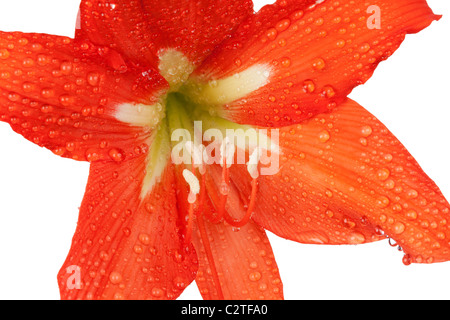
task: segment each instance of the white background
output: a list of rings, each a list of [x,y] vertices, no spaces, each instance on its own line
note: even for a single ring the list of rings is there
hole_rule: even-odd
[[[60,158],[14,134],[6,123],[0,123],[0,299],[59,299],[56,275],[68,252],[88,174],[88,164]],[[382,63],[368,83],[354,90],[351,96],[377,116],[405,145],[450,200],[450,130],[450,80],[450,0],[429,0],[430,8],[445,17],[418,35],[409,35],[401,48],[387,61]],[[387,241],[358,246],[326,246],[304,245],[284,240],[269,234],[282,277],[286,299],[450,299],[450,263],[404,266],[401,261],[403,254],[388,245]],[[0,0],[0,30],[34,32],[73,36],[79,0]],[[201,299],[195,284],[191,285],[182,295],[182,299]],[[269,1],[255,1],[257,9]]]

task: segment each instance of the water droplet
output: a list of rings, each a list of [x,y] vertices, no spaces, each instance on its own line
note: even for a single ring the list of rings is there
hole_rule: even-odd
[[[24,82],[22,85],[23,91],[28,93],[33,91],[37,88],[36,87],[33,83],[28,82]]]
[[[143,250],[142,246],[138,245],[135,245],[133,249],[136,254],[142,254]]]
[[[368,43],[363,43],[360,47],[360,49],[359,49],[361,53],[365,53],[369,51],[371,47],[370,46]]]
[[[5,60],[9,58],[10,54],[10,52],[6,49],[0,49],[0,59]]]
[[[345,40],[338,40],[336,43],[337,47],[342,48],[346,45],[346,44]]]
[[[125,155],[123,151],[114,148],[109,151],[109,155],[113,161],[114,160],[116,162],[121,162],[125,159]]]
[[[330,99],[330,98],[334,97],[336,93],[333,87],[331,86],[325,86],[323,89],[322,93],[325,97]]]
[[[382,181],[384,181],[388,179],[390,175],[390,171],[388,169],[384,168],[377,170],[377,178]]]
[[[359,141],[361,145],[366,146],[368,145],[368,142],[366,138],[360,138]]]
[[[50,98],[54,97],[55,93],[53,89],[47,88],[45,88],[41,90],[41,95],[45,98]]]
[[[112,272],[111,273],[109,277],[109,278],[111,282],[111,283],[116,284],[120,283],[122,280],[122,275],[118,272],[114,272],[116,271]]]
[[[378,198],[376,202],[377,206],[381,208],[385,208],[389,205],[390,201],[387,197],[383,196],[382,196]]]
[[[151,241],[151,239],[149,235],[144,233],[141,233],[139,236],[139,241],[145,245],[149,245]]]
[[[222,195],[228,195],[230,190],[230,189],[227,183],[223,181],[220,186],[219,190]]]
[[[290,67],[291,63],[291,59],[287,57],[283,58],[281,60],[281,65],[286,68]]]
[[[71,105],[75,103],[75,98],[72,96],[66,94],[59,96],[59,100],[61,104],[62,105],[66,107]]]
[[[324,69],[326,65],[325,61],[321,58],[315,58],[317,59],[313,60],[312,65],[314,69],[318,70],[322,70]]]
[[[157,287],[153,287],[151,292],[154,297],[162,297],[164,293],[165,292],[161,289]]]
[[[329,132],[325,130],[319,133],[319,141],[323,143],[327,142],[330,138]]]
[[[109,256],[108,253],[104,251],[100,251],[99,254],[100,259],[103,261],[107,261],[109,260]]]
[[[275,28],[271,28],[267,31],[266,35],[268,39],[269,38],[271,40],[275,40],[278,34],[277,30]]]
[[[97,86],[100,80],[100,75],[98,73],[92,72],[87,75],[87,82],[92,86]]]
[[[412,210],[408,210],[405,214],[406,217],[411,220],[415,220],[417,217],[418,216],[416,211],[411,209]]]
[[[328,244],[330,240],[326,234],[316,231],[306,231],[304,232],[300,232],[297,234],[297,238],[296,240],[301,243],[312,244]]]
[[[371,127],[369,126],[364,126],[361,130],[362,135],[365,137],[367,137],[371,135],[373,131]]]
[[[446,238],[446,237],[445,233],[441,232],[440,231],[437,235],[438,239],[442,240]]]
[[[113,299],[116,300],[124,300],[125,298],[123,294],[119,292],[116,292],[114,295]]]
[[[67,75],[71,73],[73,69],[73,64],[69,61],[65,61],[60,64],[60,69],[62,73],[62,74]]]
[[[126,227],[122,229],[123,234],[128,237],[129,235],[130,237],[131,231],[128,227],[127,227]]]
[[[408,190],[406,194],[408,198],[413,199],[418,197],[418,192],[416,190],[412,189],[411,189],[409,190]]]
[[[394,157],[390,154],[385,154],[384,156],[384,160],[387,162],[391,162],[393,158]]]
[[[303,88],[306,93],[313,93],[315,90],[315,83],[311,80],[305,80],[303,83]]]
[[[249,274],[249,277],[250,281],[254,281],[255,282],[261,279],[261,273],[256,271],[257,272],[253,272]]]
[[[289,19],[283,19],[277,23],[276,28],[279,32],[282,32],[288,29],[291,23],[291,20]]]
[[[352,229],[356,227],[356,222],[351,218],[347,216],[344,216],[343,221],[344,226],[347,228]]]
[[[304,16],[304,12],[303,10],[299,10],[299,11],[294,12],[293,17],[295,20],[299,20],[300,19]]]
[[[389,179],[385,181],[384,186],[386,189],[391,190],[395,187],[395,182],[391,179]]]
[[[35,61],[31,58],[25,58],[22,63],[23,67],[28,68],[33,67],[35,63]]]
[[[393,228],[393,232],[398,235],[404,232],[405,230],[405,225],[401,222],[396,222],[395,224],[394,222]]]
[[[365,242],[366,240],[365,236],[361,233],[357,232],[353,232],[348,236],[348,240],[350,244],[361,244]]]
[[[209,87],[214,88],[215,88],[219,85],[218,84],[217,80],[212,80],[208,82]],[[239,77],[239,73],[236,73],[234,76],[235,78],[238,77]]]
[[[316,19],[314,23],[319,26],[323,25],[324,21],[324,20],[323,18],[320,18]]]
[[[90,162],[96,161],[100,159],[100,155],[98,154],[97,150],[93,149],[88,149],[85,154],[86,159],[89,163]]]
[[[405,254],[402,259],[403,264],[406,266],[410,265],[412,263],[412,259],[410,255],[409,254]]]
[[[188,283],[186,283],[185,279],[182,279],[184,278],[177,276],[179,277],[175,277],[175,279],[173,281],[174,287],[180,290],[182,290],[186,287]]]

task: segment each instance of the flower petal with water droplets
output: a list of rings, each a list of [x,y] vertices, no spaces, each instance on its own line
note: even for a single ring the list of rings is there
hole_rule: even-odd
[[[168,164],[161,179],[143,199],[139,198],[147,164],[145,155],[121,163],[101,162],[92,164],[86,193],[80,211],[78,224],[69,254],[58,276],[62,299],[176,299],[195,277],[197,269],[197,258],[192,245],[184,245],[179,232],[179,221],[176,203],[176,191],[173,187],[174,181],[173,167]],[[71,266],[79,266],[81,289],[75,289],[69,286],[71,273],[66,271]]]
[[[354,87],[368,81],[379,62],[391,56],[404,40],[406,34],[418,32],[440,17],[433,14],[425,0],[377,0],[369,3],[365,0],[345,1],[318,1],[304,0],[296,1],[279,0],[275,4],[263,7],[260,11],[243,22],[233,36],[220,45],[191,76],[191,81],[204,84],[229,78],[256,65],[267,65],[271,70],[267,84],[234,101],[211,106],[219,114],[234,122],[269,127],[278,127],[298,123],[319,113],[325,112],[335,107],[344,100]],[[380,7],[382,22],[381,29],[368,28],[371,15],[367,10],[371,4]]]
[[[433,181],[427,176],[409,153],[381,122],[355,102],[348,100],[331,113],[318,115],[303,124],[281,128],[280,143],[284,152],[280,160],[280,172],[273,176],[258,177],[260,197],[256,203],[253,219],[263,227],[285,238],[307,243],[324,241],[322,235],[330,239],[329,243],[344,243],[357,244],[380,239],[380,235],[394,239],[413,262],[437,262],[450,260],[450,231],[448,222],[449,204]],[[244,169],[237,166],[229,174],[245,199],[250,192],[250,181],[242,182]],[[326,129],[329,136],[325,141],[320,139]],[[312,240],[306,242],[305,230]]]
[[[154,105],[166,89],[167,83],[155,70],[148,70],[145,77],[137,70],[130,69],[125,73],[119,73],[98,55],[98,48],[88,43],[79,42],[63,37],[39,34],[7,33],[0,32],[0,120],[9,123],[14,130],[29,140],[52,151],[58,155],[84,161],[113,160],[118,161],[144,153],[148,146],[145,141],[150,134],[150,130],[116,120],[117,107],[124,104],[131,110],[134,104]]]

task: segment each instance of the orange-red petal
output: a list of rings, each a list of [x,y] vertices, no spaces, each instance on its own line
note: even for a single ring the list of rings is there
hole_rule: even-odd
[[[215,224],[210,222],[207,217],[213,212],[214,204],[220,204],[218,185],[210,175],[207,183],[208,199],[201,217],[197,217],[192,241],[196,249],[199,260],[199,269],[196,279],[196,283],[204,299],[220,299],[222,294],[224,299],[242,300],[247,299],[283,299],[283,288],[277,265],[268,239],[264,230],[252,221],[239,228],[234,228],[223,221]],[[228,196],[226,210],[231,216],[236,218],[245,214],[245,209],[238,193],[234,191]],[[216,270],[221,293],[219,294],[215,278],[212,274]],[[214,261],[208,260],[207,250],[211,251]],[[210,266],[214,262],[214,267]]]
[[[98,162],[92,164],[86,194],[82,204],[77,228],[70,252],[58,276],[62,299],[173,299],[179,296],[184,289],[195,277],[197,269],[197,258],[192,245],[184,245],[179,231],[180,223],[176,202],[176,190],[174,186],[174,175],[172,166],[167,167],[160,181],[144,199],[140,199],[141,188],[146,169],[146,156],[141,156],[119,164],[111,162]],[[78,289],[75,274],[77,267],[81,282]]]
[[[189,191],[189,187],[182,175],[183,168],[179,165],[176,169],[178,194],[177,205],[185,218],[186,226],[191,225],[192,229],[190,240],[195,248],[198,258],[199,267],[196,278],[196,283],[203,298],[209,300],[230,299],[234,300],[255,299],[283,299],[283,288],[278,269],[269,241],[264,230],[252,221],[238,229],[231,226],[225,222],[211,223],[211,216],[215,210],[215,205],[220,204],[217,179],[220,179],[220,171],[208,169],[206,175],[201,177],[201,191],[192,207],[195,215],[190,216],[188,211],[190,206],[187,200]],[[245,214],[243,203],[235,189],[227,202],[226,211],[234,218]],[[188,219],[193,219],[191,224]]]
[[[188,57],[193,64],[197,65],[209,55],[215,47],[232,34],[239,24],[246,18],[253,13],[253,5],[251,0],[218,0],[214,1],[204,0],[195,1],[187,0],[175,0],[156,1],[152,0],[134,1],[116,0],[110,1],[90,0],[81,2],[81,31],[77,34],[81,37],[87,37],[97,44],[114,48],[140,65],[158,65],[157,57],[161,50],[170,48],[178,50]]]
[[[152,28],[161,32],[160,42],[156,44],[159,49],[173,48],[183,53],[196,66],[205,59],[221,42],[230,37],[242,21],[253,13],[253,4],[251,0],[198,0],[194,1],[188,0],[167,0],[163,1],[147,0],[142,1]]]
[[[76,37],[80,39],[89,39],[95,44],[116,50],[135,63],[143,67],[148,66],[157,66],[156,48],[154,43],[159,34],[152,29],[147,18],[142,1],[115,0],[111,1],[95,0],[83,0],[80,5],[79,22],[80,29],[77,30]]]
[[[234,35],[223,43],[195,72],[193,80],[205,83],[230,77],[256,65],[263,65],[265,69],[271,69],[268,83],[249,94],[223,106],[218,106],[222,115],[235,122],[268,127],[291,125],[333,108],[343,101],[354,87],[368,81],[379,62],[390,57],[403,41],[406,34],[418,32],[440,17],[433,14],[425,0],[379,0],[368,2],[364,0],[346,1],[294,1],[278,0],[275,4],[264,7],[259,12],[242,23]],[[377,17],[381,23],[379,29],[373,28],[373,22]]]
[[[59,155],[79,160],[95,161],[105,159],[111,159],[111,155],[121,154],[120,158],[115,155],[114,160],[140,155],[146,149],[145,140],[149,134],[141,127],[133,127],[116,119],[114,115],[119,104],[124,103],[152,105],[159,97],[159,93],[165,90],[167,83],[155,70],[147,70],[144,76],[140,70],[129,68],[123,64],[125,69],[120,67],[119,59],[120,55],[110,50],[106,56],[104,51],[99,53],[98,48],[91,43],[75,41],[68,38],[41,34],[7,33],[0,32],[0,120],[9,123],[15,131],[34,143],[47,148]]]
[[[348,243],[362,243],[369,240],[359,227],[364,226],[393,239],[405,252],[408,262],[437,262],[450,260],[449,204],[433,181],[429,178],[398,140],[376,118],[355,102],[348,100],[331,113],[318,115],[304,123],[280,129],[280,146],[282,150],[279,174],[272,176],[261,176],[258,181],[261,196],[256,203],[254,220],[263,227],[283,237],[302,242],[304,233],[319,230],[324,243],[343,236],[348,237]],[[231,174],[232,178],[242,193],[248,194],[249,187],[240,182],[238,174]],[[354,233],[344,233],[332,225],[338,221],[341,230],[354,230]]]

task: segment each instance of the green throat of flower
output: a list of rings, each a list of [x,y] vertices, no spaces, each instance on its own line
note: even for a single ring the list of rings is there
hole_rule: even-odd
[[[192,171],[196,168],[204,171],[205,160],[203,156],[205,153],[203,141],[206,139],[210,145],[215,144],[216,152],[209,152],[216,155],[215,163],[221,163],[228,153],[228,168],[234,154],[235,146],[249,152],[262,143],[264,145],[275,146],[267,135],[250,126],[240,125],[224,119],[223,106],[244,97],[268,83],[271,71],[270,67],[257,64],[239,73],[224,79],[204,81],[196,80],[190,76],[195,68],[188,58],[178,51],[171,49],[167,49],[160,54],[159,72],[166,79],[170,86],[170,90],[162,96],[158,102],[153,105],[131,104],[119,105],[115,115],[117,119],[130,125],[143,127],[147,131],[152,132],[148,142],[150,149],[147,158],[147,168],[141,194],[141,199],[146,196],[160,179],[169,161],[183,165]],[[174,151],[178,148],[188,152],[180,156],[182,161],[174,160]],[[250,163],[249,172],[254,171],[254,164]],[[252,157],[259,159],[259,151]],[[227,145],[227,150],[219,151]],[[234,136],[229,137],[231,130]],[[239,145],[239,141],[244,141]],[[180,152],[175,152],[179,156]]]

